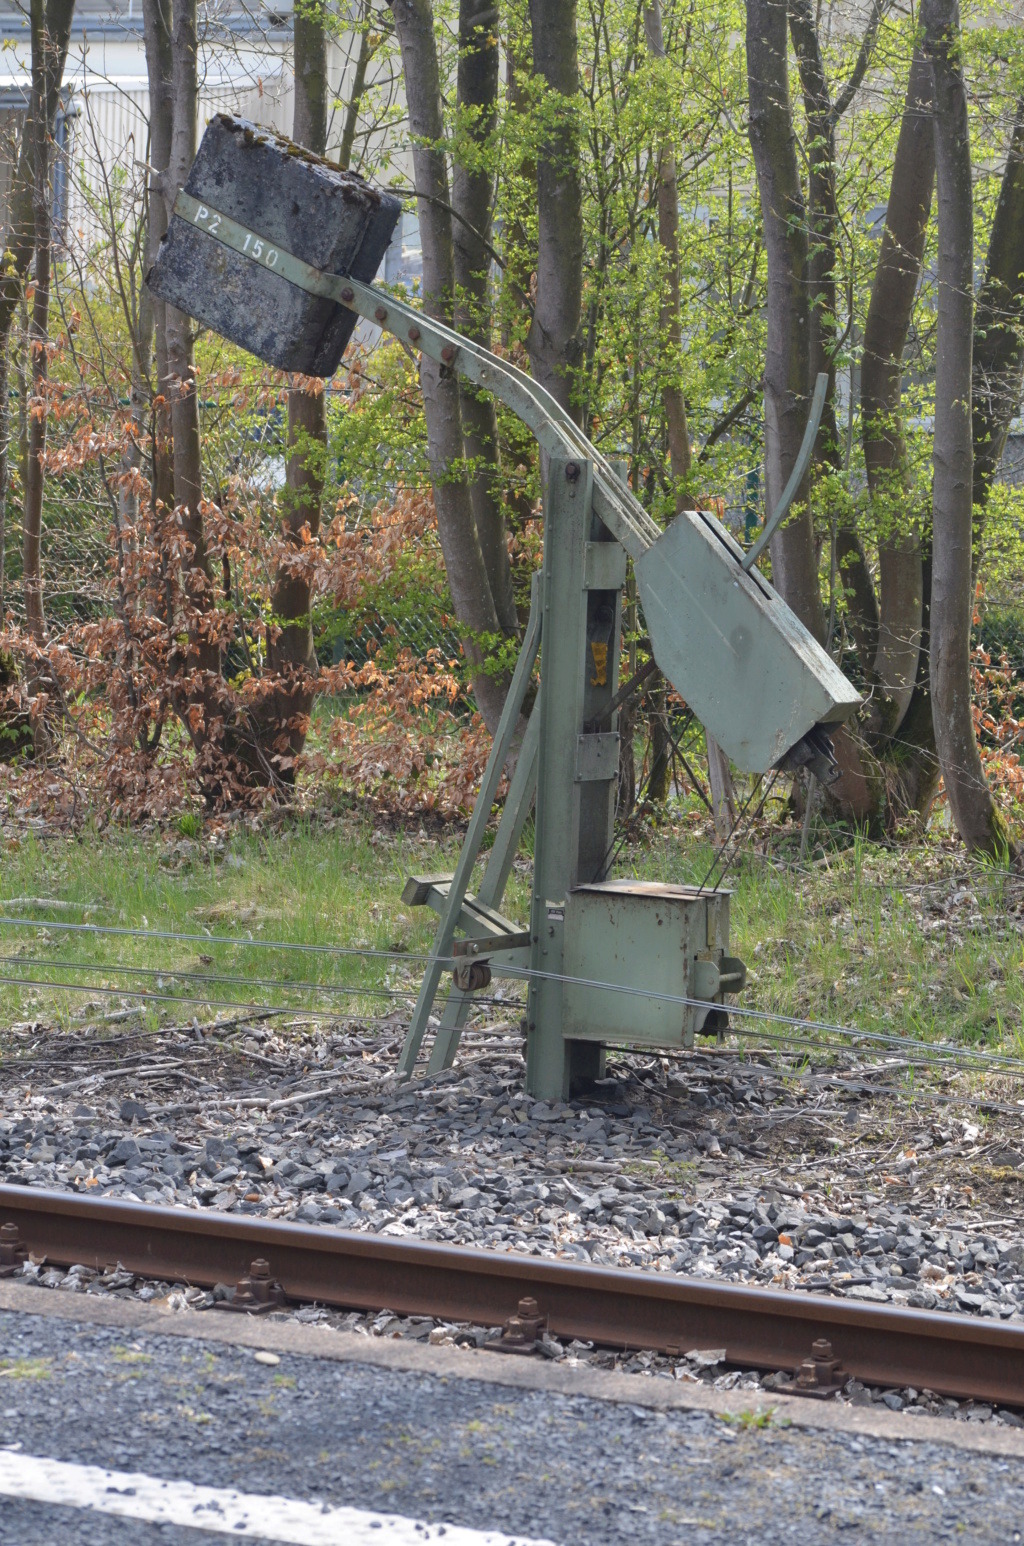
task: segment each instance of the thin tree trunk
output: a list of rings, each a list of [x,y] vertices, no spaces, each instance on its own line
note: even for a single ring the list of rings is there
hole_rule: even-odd
[[[685,507],[685,486],[692,467],[692,452],[684,395],[679,377],[682,343],[678,194],[675,147],[670,138],[664,138],[659,149],[657,191],[658,238],[665,260],[665,287],[660,310],[662,398],[666,421],[668,450],[677,513]],[[735,817],[735,794],[728,759],[705,728],[708,769],[716,827],[723,838]],[[655,0],[644,7],[644,24],[647,49],[653,59],[662,60],[666,57],[660,0]]]
[[[466,165],[455,159],[452,188],[455,295],[454,317],[456,329],[489,349],[491,342],[490,246],[494,203],[494,175],[490,165],[490,142],[496,118],[499,56],[497,32],[497,10],[493,0],[460,0],[458,81],[457,88],[461,132],[473,149]],[[518,628],[501,495],[501,475],[496,408],[493,397],[460,383],[460,405],[473,515],[499,624],[505,635],[516,636]]]
[[[537,179],[536,159],[532,131],[532,104],[529,83],[532,72],[527,0],[508,0],[506,32],[503,41],[506,60],[505,125],[501,172],[504,207],[501,332],[502,347],[508,349],[521,339],[525,312],[528,326],[533,310],[523,302],[529,296],[536,265],[536,239],[529,216],[535,199]]]
[[[1024,95],[1019,100],[991,232],[984,279],[978,298],[974,327],[972,431],[973,447],[974,569],[977,573],[986,502],[1002,456],[1010,420],[1019,412],[1024,374]]]
[[[9,479],[9,452],[11,425],[9,394],[9,352],[5,338],[0,351],[0,626],[3,621],[6,611],[5,595],[6,579],[6,538]]]
[[[882,700],[872,711],[872,728],[876,735],[895,732],[907,711],[916,678],[921,638],[923,594],[921,541],[909,503],[912,486],[900,412],[904,352],[920,277],[934,183],[935,142],[931,108],[932,87],[930,62],[918,50],[911,63],[890,188],[885,225],[866,319],[861,374],[862,436],[869,489],[880,527],[879,546],[880,621],[877,651],[871,669]]]
[[[678,198],[675,146],[667,136],[658,149],[657,186],[658,241],[664,257],[665,285],[660,310],[661,348],[661,396],[666,418],[668,447],[677,513],[685,506],[684,484],[691,470],[692,454],[684,396],[679,376],[682,347]],[[653,60],[664,60],[666,56],[660,0],[654,0],[644,8],[644,24],[647,49]]]
[[[579,422],[578,390],[575,376],[583,356],[581,327],[583,242],[582,191],[580,167],[579,72],[577,49],[576,0],[530,0],[530,10],[534,72],[544,83],[537,165],[538,251],[535,311],[527,340],[533,375]]]
[[[35,168],[37,163],[37,144],[52,137],[67,54],[74,0],[32,0],[32,32],[36,34],[38,19],[45,44],[44,69],[34,72],[27,113],[24,122],[17,162],[9,191],[3,266],[0,272],[0,336],[6,339],[11,327],[34,251]]]
[[[35,252],[34,287],[29,334],[31,385],[27,469],[23,498],[23,584],[26,626],[35,643],[42,648],[46,641],[41,548],[47,419],[48,325],[51,270],[50,171],[50,137],[39,136],[36,146],[34,227]],[[46,40],[41,26],[38,35],[33,25],[33,73],[45,71]],[[42,11],[42,4],[33,7],[33,23],[36,10]]]
[[[150,107],[149,120],[150,138],[146,252],[147,270],[154,262],[167,227],[167,205],[163,191],[171,157],[174,92],[170,0],[143,0],[143,17]],[[152,311],[156,378],[161,390],[153,394],[151,498],[158,522],[170,514],[174,504],[171,405],[162,390],[168,379],[167,335],[167,304],[147,291]],[[169,613],[164,622],[171,626],[174,618]]]
[[[833,101],[820,50],[817,15],[809,0],[789,0],[790,28],[799,70],[807,124],[806,141],[808,164],[808,220],[809,358],[808,387],[812,387],[819,373],[827,374],[828,388],[815,448],[816,461],[836,473],[842,469],[842,452],[835,405],[836,352],[838,341],[837,310],[837,242],[840,223],[836,183],[835,127],[863,79],[877,32],[881,6],[875,0],[853,71],[837,101]],[[877,649],[878,607],[867,557],[858,534],[843,522],[837,533],[837,558],[846,593],[848,623],[863,664],[869,672]]]
[[[931,564],[929,546],[926,541],[922,561],[922,628],[917,677],[909,706],[895,736],[885,749],[885,758],[890,830],[894,830],[909,818],[915,816],[921,830],[927,823],[940,784],[940,772],[935,740],[934,720],[930,684],[930,610]]]
[[[817,20],[810,0],[788,0],[791,33],[799,72],[807,122],[808,192],[807,224],[808,228],[807,280],[811,301],[809,319],[809,386],[821,371],[828,376],[828,391],[816,442],[816,459],[835,470],[841,465],[835,405],[835,364],[837,297],[836,279],[838,210],[836,184],[835,116],[819,44]]]
[[[933,65],[935,142],[939,237],[933,477],[933,532],[931,610],[933,715],[938,756],[955,826],[968,849],[997,854],[1009,848],[1008,832],[987,785],[979,754],[972,711],[970,648],[972,612],[972,507],[973,463],[971,416],[973,316],[973,196],[967,103],[961,64],[958,0],[922,0],[920,12],[925,52]]]
[[[175,514],[188,547],[185,559],[184,592],[192,614],[189,619],[190,667],[220,676],[221,652],[214,617],[214,581],[203,526],[201,450],[197,386],[194,365],[194,333],[191,318],[169,305],[165,309],[167,377],[161,388],[171,404]],[[197,147],[198,79],[197,0],[175,0],[172,29],[173,108],[170,156],[163,187],[168,214],[194,160]],[[209,732],[209,724],[195,726],[192,738],[203,743]]]
[[[32,79],[17,161],[10,186],[4,258],[0,280],[0,346],[5,382],[9,369],[11,332],[36,244],[36,220],[40,196],[40,177],[45,178],[70,35],[74,0],[32,0],[30,15],[32,58]],[[30,501],[27,490],[28,476],[22,479],[23,515],[27,523],[23,533],[24,589],[29,630],[38,643],[45,637],[40,556],[42,467],[39,463]],[[0,453],[0,498],[3,502],[5,524],[9,473],[9,418]],[[43,267],[43,296],[48,300],[48,268]],[[34,385],[39,362],[34,357],[30,366]],[[32,424],[28,432],[31,441],[34,427],[37,443],[40,430]],[[44,244],[49,258],[48,218]],[[36,314],[36,320],[45,319],[45,309]],[[31,457],[31,446],[25,464],[26,475]],[[49,198],[44,181],[42,198]],[[5,392],[5,413],[10,413]],[[45,372],[45,352],[41,364]]]
[[[810,325],[807,291],[808,246],[806,216],[798,166],[788,82],[786,0],[747,0],[746,34],[749,101],[749,133],[759,190],[768,265],[767,332],[764,381],[766,518],[770,518],[795,465],[806,421],[810,354]],[[809,479],[805,479],[797,493],[794,514],[787,518],[771,545],[773,583],[810,632],[821,641],[824,635],[815,538],[809,505]]]
[[[286,486],[283,498],[282,536],[287,548],[278,565],[271,593],[272,628],[267,649],[268,667],[282,679],[254,711],[252,729],[255,741],[274,744],[256,747],[255,767],[260,771],[274,770],[286,784],[294,780],[294,761],[305,744],[317,666],[311,616],[312,586],[308,558],[320,531],[327,442],[326,393],[322,385],[292,388],[288,393]],[[292,135],[295,142],[322,156],[326,149],[329,97],[325,22],[321,5],[305,5],[294,12],[294,103]]]
[[[506,683],[483,670],[486,637],[500,634],[500,626],[475,523],[465,465],[458,382],[449,370],[425,355],[421,357],[420,378],[427,432],[427,447],[441,547],[457,616],[463,632],[463,648],[474,669],[474,689],[479,709],[489,729],[495,730],[505,698]],[[402,56],[410,129],[415,138],[412,155],[417,194],[423,264],[423,301],[426,314],[450,323],[453,309],[454,257],[447,170],[441,145],[443,129],[438,65],[431,0],[390,0]]]
[[[342,134],[337,159],[339,166],[345,170],[350,169],[361,102],[365,91],[367,70],[371,53],[371,30],[369,22],[369,0],[360,0],[359,11],[355,23],[359,29],[359,39],[351,93],[345,105]]]
[[[269,645],[268,658],[272,669],[283,670],[293,667],[309,673],[316,667],[310,611],[311,589],[307,569],[301,562],[304,546],[319,533],[326,452],[326,391],[296,387],[288,392],[288,449],[284,535],[291,548],[290,558],[283,561],[274,580],[271,607],[275,619],[288,620]],[[294,13],[294,94],[293,137],[295,142],[322,156],[326,149],[328,108],[327,45],[323,14],[319,7],[306,5]]]

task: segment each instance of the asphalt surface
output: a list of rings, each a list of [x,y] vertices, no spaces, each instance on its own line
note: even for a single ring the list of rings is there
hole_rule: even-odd
[[[1024,1463],[1013,1457],[965,1451],[945,1444],[756,1424],[739,1399],[730,1421],[707,1412],[658,1412],[640,1406],[488,1384],[483,1353],[480,1379],[453,1379],[284,1353],[276,1363],[260,1362],[251,1348],[0,1311],[0,1445],[19,1444],[23,1453],[210,1485],[555,1540],[563,1546],[663,1546],[850,1540],[996,1543],[1007,1546],[1024,1539]],[[77,1546],[212,1546],[226,1537],[195,1529],[144,1524],[56,1506],[0,1499],[0,1544],[42,1546],[73,1539]]]

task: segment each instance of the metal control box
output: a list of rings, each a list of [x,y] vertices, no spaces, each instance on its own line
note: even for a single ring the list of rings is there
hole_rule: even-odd
[[[649,882],[613,881],[575,888],[567,897],[564,918],[564,974],[574,984],[564,997],[563,1034],[566,1038],[629,1045],[692,1047],[695,1034],[715,1034],[727,1024],[726,1010],[668,1001],[687,999],[722,1005],[724,993],[739,993],[746,978],[743,963],[728,955],[730,892]],[[606,986],[579,986],[580,981]]]
[[[859,704],[860,695],[760,572],[743,568],[744,553],[719,521],[706,512],[686,511],[677,516],[664,534],[635,563],[637,582],[655,658],[665,675],[740,770],[759,773],[777,764],[814,726],[828,727],[846,720]]]
[[[183,189],[198,203],[190,220],[175,212],[147,282],[153,293],[276,367],[313,376],[330,377],[338,366],[357,319],[355,312],[331,299],[309,294],[274,271],[277,246],[322,271],[370,282],[382,261],[401,211],[400,200],[266,129],[222,113],[211,120]],[[253,232],[251,250],[240,254],[216,238],[224,216]]]

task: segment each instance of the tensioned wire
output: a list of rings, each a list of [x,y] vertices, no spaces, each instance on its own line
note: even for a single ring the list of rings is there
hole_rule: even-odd
[[[350,957],[397,959],[426,962],[435,958],[428,952],[416,952],[353,946],[324,945],[191,933],[108,925],[101,925],[0,916],[0,926],[90,934],[97,936],[117,936],[225,946],[244,949],[253,948]],[[455,959],[442,958],[448,965]]]
[[[733,1004],[725,1005],[687,996],[659,993],[646,988],[498,964],[491,968],[496,975],[518,981],[545,980],[688,1008],[723,1009],[733,1018],[756,1025],[783,1025],[797,1031],[817,1033],[813,1044],[835,1050],[835,1042],[820,1042],[820,1036],[837,1037],[848,1043],[869,1043],[911,1055],[916,1061],[948,1063],[985,1070],[1024,1073],[1024,1059],[977,1048],[959,1047],[947,1042],[927,1042],[896,1033],[887,1033]],[[393,1000],[409,1000],[415,990],[263,979],[152,968],[0,957],[0,964],[48,970],[77,971],[191,981],[203,985],[247,984],[282,991],[338,993],[355,997],[381,997]],[[126,986],[116,987],[0,975],[0,985],[29,987],[41,990],[98,993],[161,1002],[214,1005],[258,1012],[273,1006],[188,994],[171,994]],[[473,1002],[481,1006],[509,1008],[508,1001],[474,993]],[[410,959],[405,953],[374,951],[374,956],[390,956],[397,960]],[[753,1031],[771,1040],[780,1039],[777,1033]]]
[[[12,968],[24,965],[33,969],[63,971],[84,971],[145,977],[159,980],[172,978],[204,985],[225,985],[261,988],[270,990],[395,998],[408,998],[414,990],[369,986],[255,977],[232,974],[201,973],[187,969],[137,966],[118,963],[89,963],[0,955],[0,965]]]

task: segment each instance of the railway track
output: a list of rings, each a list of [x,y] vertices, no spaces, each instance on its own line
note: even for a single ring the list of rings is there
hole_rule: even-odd
[[[162,1207],[0,1185],[0,1275],[15,1269],[26,1251],[55,1265],[105,1268],[117,1263],[138,1276],[205,1287],[238,1283],[237,1307],[257,1313],[285,1302],[314,1302],[345,1309],[380,1310],[504,1328],[504,1350],[528,1353],[542,1325],[558,1336],[587,1340],[612,1348],[681,1354],[692,1349],[724,1348],[726,1362],[748,1368],[801,1372],[797,1393],[828,1395],[851,1375],[871,1385],[925,1388],[944,1395],[1024,1407],[1024,1325],[682,1278],[672,1274],[604,1269],[538,1258],[207,1212]]]

